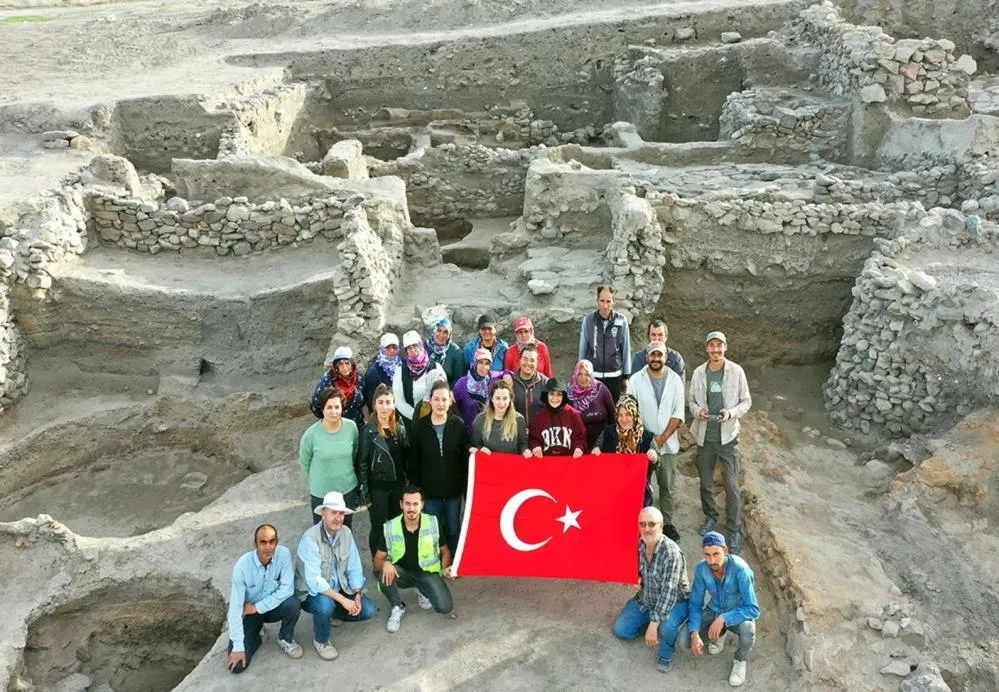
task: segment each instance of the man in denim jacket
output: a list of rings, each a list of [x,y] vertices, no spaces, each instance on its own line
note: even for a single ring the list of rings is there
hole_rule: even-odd
[[[755,577],[753,571],[745,561],[729,552],[722,534],[712,531],[702,537],[704,559],[696,566],[689,604],[688,628],[691,634],[691,650],[694,657],[703,654],[706,639],[708,655],[717,655],[724,649],[726,632],[731,630],[738,635],[739,641],[728,683],[733,687],[741,686],[745,680],[748,657],[755,641],[756,625],[760,612],[755,591]],[[711,599],[705,605],[705,598],[709,594]]]
[[[691,380],[688,403],[693,419],[690,432],[697,438],[701,504],[705,519],[701,531],[702,535],[715,529],[719,512],[714,495],[714,469],[717,462],[721,462],[724,476],[726,496],[726,515],[729,540],[728,547],[732,553],[738,553],[741,546],[740,526],[741,498],[738,486],[740,463],[738,447],[739,419],[749,411],[752,403],[745,373],[739,365],[726,359],[727,341],[725,334],[719,331],[712,331],[707,335],[706,344],[708,360],[694,371]]]

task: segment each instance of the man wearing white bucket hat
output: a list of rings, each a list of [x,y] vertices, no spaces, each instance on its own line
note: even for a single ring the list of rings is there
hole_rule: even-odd
[[[362,592],[365,581],[359,552],[350,529],[344,525],[344,517],[354,512],[346,506],[342,493],[333,491],[325,494],[322,503],[314,510],[323,520],[305,532],[298,546],[295,573],[295,590],[304,610],[313,615],[314,645],[320,657],[326,660],[333,660],[339,655],[330,638],[331,618],[350,622],[371,619],[377,608]]]

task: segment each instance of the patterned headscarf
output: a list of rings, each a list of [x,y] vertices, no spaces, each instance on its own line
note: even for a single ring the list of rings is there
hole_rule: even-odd
[[[432,328],[430,336],[427,340],[426,344],[430,354],[430,359],[437,364],[443,364],[448,348],[452,345],[451,336],[453,329],[451,321],[445,317],[437,321]],[[437,329],[442,327],[446,328],[448,332],[448,340],[442,345],[438,345],[434,337]]]
[[[394,374],[400,363],[401,359],[397,351],[396,355],[392,356],[388,355],[386,347],[379,347],[379,354],[376,359],[376,363],[388,377],[390,381],[394,376]]]
[[[359,380],[359,373],[356,363],[350,359],[342,359],[335,361],[332,365],[332,377],[333,385],[341,390],[344,394],[344,406],[353,401],[353,398],[356,392]],[[341,375],[337,366],[342,360],[347,360],[351,366],[351,370],[349,374],[345,376]]]
[[[569,400],[572,406],[578,411],[585,411],[598,395],[600,383],[593,376],[593,368],[592,363],[588,360],[581,360],[576,364],[569,382]],[[590,383],[587,387],[583,387],[579,381],[579,373],[584,369],[590,374]]]
[[[617,453],[640,453],[639,447],[645,431],[639,411],[638,402],[635,397],[625,394],[618,400],[617,409],[623,408],[630,413],[633,419],[633,426],[628,430],[623,430],[618,422],[616,426],[618,437]]]
[[[406,356],[406,364],[408,369],[414,379],[421,377],[428,372],[432,365],[429,358],[427,350],[422,343],[413,344],[418,347],[419,351],[417,355],[413,357]]]
[[[469,394],[475,399],[481,403],[485,403],[489,395],[489,390],[493,373],[489,370],[485,376],[478,375],[476,367],[479,360],[473,360],[468,369],[468,376],[466,380],[466,387]]]

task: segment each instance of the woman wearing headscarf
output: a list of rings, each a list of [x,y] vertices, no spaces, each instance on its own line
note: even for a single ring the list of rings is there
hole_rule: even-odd
[[[504,362],[505,370],[516,372],[520,366],[520,360],[523,347],[528,344],[534,344],[538,355],[538,371],[550,379],[553,375],[549,350],[546,344],[536,338],[532,321],[527,316],[522,316],[515,319],[513,324],[516,340],[507,350]]]
[[[608,388],[593,376],[593,367],[591,361],[583,359],[578,362],[569,381],[568,394],[569,402],[582,418],[587,432],[587,450],[596,446],[598,438],[606,426],[614,422],[616,413],[613,397]]]
[[[466,373],[466,366],[463,352],[461,348],[451,340],[453,329],[451,321],[445,317],[435,323],[431,334],[426,343],[431,362],[440,366],[446,374],[449,385],[453,387],[456,382]]]
[[[331,387],[338,389],[343,395],[343,416],[353,421],[360,429],[364,424],[363,408],[365,403],[364,394],[364,381],[359,372],[357,364],[353,357],[352,349],[343,346],[336,349],[329,368],[319,382],[311,398],[310,407],[314,415],[318,418],[323,418],[323,413],[319,403],[319,398],[322,392]]]
[[[602,452],[628,454],[646,454],[649,460],[643,507],[652,506],[653,496],[651,480],[655,463],[658,457],[655,449],[654,434],[644,428],[640,414],[637,399],[625,393],[616,406],[616,423],[607,425],[601,434],[596,447],[591,453],[598,455]]]
[[[485,349],[480,349],[474,353],[474,359],[465,375],[457,380],[453,390],[455,400],[458,410],[470,433],[476,416],[483,410],[486,405],[492,382],[504,374],[500,372],[491,371],[492,357],[491,353]]]
[[[531,457],[525,419],[513,406],[513,389],[511,384],[504,380],[497,380],[492,385],[489,400],[484,409],[474,420],[471,437],[473,450],[477,449],[485,454],[497,453],[522,454],[526,457]]]
[[[399,339],[396,334],[390,332],[382,335],[379,346],[379,352],[375,360],[366,371],[363,381],[367,407],[373,416],[374,410],[373,393],[379,384],[385,384],[391,389],[395,372],[401,363],[399,343]]]
[[[446,379],[446,374],[440,366],[433,363],[417,331],[408,331],[403,336],[404,355],[402,364],[396,369],[392,386],[396,407],[400,414],[409,424],[428,413],[431,387],[437,380]]]

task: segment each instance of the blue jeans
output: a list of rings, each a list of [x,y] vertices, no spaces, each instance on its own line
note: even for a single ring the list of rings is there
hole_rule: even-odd
[[[308,595],[302,603],[301,608],[312,615],[315,641],[322,642],[330,641],[331,619],[335,617],[340,620],[356,622],[370,619],[376,611],[376,607],[372,601],[362,594],[361,601],[361,611],[357,616],[351,616],[341,605],[325,594]],[[351,597],[341,592],[341,596]]]
[[[443,524],[441,529],[453,556],[457,549],[461,523],[461,497],[445,498],[429,498],[425,500],[424,512],[437,517],[439,522]]]
[[[238,662],[231,672],[235,674],[241,673],[249,667],[252,657],[262,642],[260,633],[264,623],[281,622],[279,638],[289,642],[294,640],[294,629],[301,612],[299,599],[292,594],[276,607],[268,612],[242,616],[244,636],[245,665]],[[232,653],[233,643],[230,639],[227,652]]]
[[[661,620],[658,629],[659,640],[658,661],[665,663],[671,660],[682,627],[686,638],[685,626],[687,620],[689,603],[687,599],[680,599],[674,605],[665,620]],[[632,640],[643,634],[651,619],[649,609],[638,602],[637,598],[632,598],[626,604],[615,620],[613,628],[615,636],[623,640]],[[683,646],[689,642],[681,642]]]
[[[727,631],[733,631],[738,635],[739,643],[733,659],[740,661],[748,661],[751,650],[755,642],[756,629],[755,620],[746,620],[730,627],[723,626],[720,637],[724,637]],[[708,640],[708,630],[717,615],[705,607],[703,611],[700,633],[701,640],[706,644]]]

